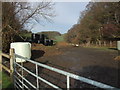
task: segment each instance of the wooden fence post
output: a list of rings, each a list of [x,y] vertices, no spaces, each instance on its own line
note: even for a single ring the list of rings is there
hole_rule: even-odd
[[[13,64],[15,59],[14,49],[12,47],[10,50],[10,71],[11,69],[10,75],[13,82],[13,76],[14,68]]]

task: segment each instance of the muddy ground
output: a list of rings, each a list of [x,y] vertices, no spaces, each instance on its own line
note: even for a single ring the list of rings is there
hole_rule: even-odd
[[[32,45],[32,60],[34,60],[38,62],[43,63],[47,65],[55,67],[75,74],[89,78],[93,80],[100,81],[100,82],[120,88],[120,67],[120,61],[117,61],[113,59],[118,55],[118,51],[111,48],[110,50],[105,49],[89,48],[78,47],[68,46],[45,46],[37,44],[33,44],[35,45]],[[66,87],[66,77],[60,75],[45,69],[39,67],[39,76],[43,77],[49,81],[52,82],[61,87],[64,88]],[[90,85],[77,81],[75,81],[71,79],[71,84],[70,84],[72,88],[97,88]],[[23,65],[33,72],[35,72],[35,66],[32,64],[28,62],[27,62]],[[35,78],[34,79],[31,75],[27,74],[26,77],[27,79],[36,85]],[[45,84],[41,84],[43,83],[40,81],[39,81],[40,86],[43,87],[49,88],[50,87]]]

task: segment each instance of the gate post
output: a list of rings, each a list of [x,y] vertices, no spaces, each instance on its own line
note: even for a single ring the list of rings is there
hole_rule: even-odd
[[[11,72],[10,73],[11,79],[13,82],[13,77],[14,67],[13,63],[14,64],[15,57],[14,50],[12,47],[10,50],[10,68]]]

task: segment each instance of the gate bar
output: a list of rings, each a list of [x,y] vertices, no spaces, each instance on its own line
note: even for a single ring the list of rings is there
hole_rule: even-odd
[[[28,80],[23,77],[21,76],[23,75],[21,75],[16,71],[15,71],[17,75],[18,75],[26,81],[26,82],[34,88],[37,88],[33,85],[32,84],[32,83],[28,81]],[[21,81],[21,83],[22,83],[22,82]]]
[[[51,83],[44,79],[40,77],[38,77],[38,79],[51,86],[57,89],[61,89],[59,87]],[[32,75],[36,77],[38,76],[36,75],[27,69],[23,67],[19,64],[15,62],[15,64],[19,66],[20,67],[21,67],[26,71]]]
[[[13,76],[19,81],[22,85],[22,81],[17,78],[19,77]],[[30,90],[28,87],[29,86],[27,86],[24,84],[23,84],[26,88]]]
[[[67,76],[67,89],[69,90],[70,86],[70,78],[68,74]]]
[[[18,57],[24,59],[27,61],[32,62],[30,63],[36,64],[40,66],[55,72],[62,74],[66,76],[69,75],[69,77],[73,78],[77,80],[79,80],[83,82],[87,83],[100,88],[107,89],[109,88],[110,89],[120,90],[119,88],[113,87],[109,85],[104,84],[100,82],[89,79],[84,77],[73,74],[59,69],[53,67],[40,63],[34,61],[23,57],[19,55],[15,54],[17,58]],[[26,70],[33,75],[36,77],[36,75],[34,75],[35,74],[31,72],[23,67],[24,70]],[[39,80],[40,78],[43,82],[44,80],[43,79],[39,77]],[[45,82],[48,84],[47,82],[49,81],[46,82],[46,79]],[[21,67],[21,66],[20,65],[20,67]],[[52,85],[53,85],[53,84],[52,83]],[[55,85],[55,87],[56,87],[56,86]]]

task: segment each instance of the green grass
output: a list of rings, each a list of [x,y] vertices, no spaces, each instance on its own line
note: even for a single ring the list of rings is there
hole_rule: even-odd
[[[2,79],[2,73],[0,71],[0,90],[2,89],[2,81],[1,83]]]
[[[109,47],[100,47],[92,46],[90,47],[84,47],[87,48],[95,48],[99,50],[110,51],[116,51],[117,50],[116,47],[111,47],[113,48]]]
[[[26,33],[28,34],[23,34],[23,36],[30,37],[31,37],[31,33]]]
[[[12,84],[10,76],[9,76],[4,72],[2,72],[2,88],[12,88],[13,86],[13,84]]]
[[[20,36],[24,37],[31,38],[31,33],[24,33],[20,34]]]
[[[96,49],[107,51],[117,51],[117,49],[115,48],[103,47],[98,48]]]
[[[57,36],[55,37],[56,41],[56,42],[60,42],[64,41],[64,35],[60,35],[62,36]]]

